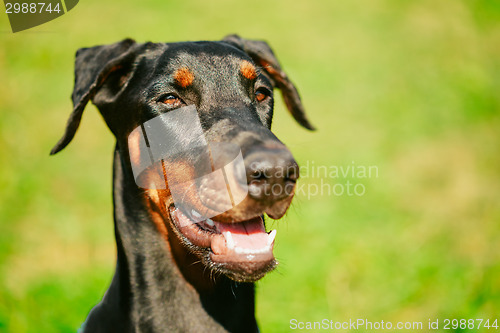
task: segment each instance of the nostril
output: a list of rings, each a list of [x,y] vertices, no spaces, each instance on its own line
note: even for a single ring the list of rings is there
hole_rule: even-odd
[[[251,162],[247,169],[247,179],[249,183],[265,183],[269,181],[273,176],[273,164],[266,156],[262,157],[263,156],[257,156],[257,158]]]
[[[255,170],[250,174],[250,178],[251,180],[264,181],[268,179],[268,177],[264,171],[265,170]]]
[[[295,164],[287,167],[286,170],[284,177],[285,182],[286,181],[289,181],[295,183],[296,183],[299,177],[299,173],[298,166],[299,165]]]
[[[249,193],[252,198],[259,200],[266,200],[270,203],[290,196],[293,192],[299,177],[299,169],[297,164],[289,152],[283,149],[275,150],[266,150],[264,149],[246,156],[247,181],[249,186]]]

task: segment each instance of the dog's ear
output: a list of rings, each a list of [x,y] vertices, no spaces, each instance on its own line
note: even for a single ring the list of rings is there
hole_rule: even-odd
[[[79,49],[76,54],[75,67],[75,83],[72,98],[74,108],[68,120],[65,132],[63,136],[51,151],[51,155],[55,154],[67,146],[74,136],[79,126],[83,111],[88,102],[91,100],[98,106],[103,103],[111,101],[116,94],[126,82],[128,78],[132,64],[136,57],[136,42],[129,38],[118,43],[107,45]],[[116,73],[123,73],[123,75],[111,75]],[[99,91],[99,95],[94,99],[94,98]]]
[[[298,123],[309,130],[315,130],[307,118],[300,97],[296,88],[282,69],[277,59],[269,45],[263,41],[248,40],[240,38],[238,35],[229,35],[224,38],[223,41],[234,45],[247,53],[254,61],[258,65],[263,67],[263,68],[273,81],[275,86],[281,90],[283,98],[289,111]]]

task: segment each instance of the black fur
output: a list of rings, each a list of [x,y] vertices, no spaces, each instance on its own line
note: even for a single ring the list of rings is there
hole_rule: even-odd
[[[114,212],[117,255],[116,273],[103,299],[90,313],[84,327],[85,332],[258,332],[254,312],[254,283],[237,281],[253,281],[261,276],[246,276],[242,272],[231,276],[231,269],[218,268],[202,257],[207,249],[176,250],[172,239],[176,236],[170,230],[168,243],[153,222],[153,216],[161,213],[144,196],[144,191],[134,183],[127,147],[127,137],[134,128],[168,109],[161,100],[166,93],[175,93],[182,101],[183,105],[196,105],[204,132],[208,140],[235,142],[241,147],[245,160],[251,156],[273,160],[275,155],[295,165],[290,153],[270,130],[273,113],[273,87],[279,88],[291,113],[300,124],[309,129],[313,128],[305,116],[297,91],[281,68],[270,48],[265,42],[249,41],[233,35],[217,42],[149,43],[139,44],[129,39],[115,44],[81,49],[76,54],[75,85],[72,97],[75,108],[68,121],[65,134],[50,153],[55,154],[67,146],[74,136],[87,103],[91,101],[97,106],[117,141],[114,159]],[[183,259],[195,266],[201,258],[203,265],[201,280],[211,279],[209,288],[201,287],[191,273],[185,273],[191,267],[180,267],[174,251],[181,251]],[[190,87],[180,87],[171,77],[179,65],[188,66],[196,78]],[[238,76],[238,64],[244,60],[254,63],[259,70],[255,82]],[[275,213],[270,207],[279,199],[261,198],[255,201],[263,213],[269,207],[269,216],[282,216],[290,201]],[[269,92],[268,98],[259,104],[253,97],[257,86]]]

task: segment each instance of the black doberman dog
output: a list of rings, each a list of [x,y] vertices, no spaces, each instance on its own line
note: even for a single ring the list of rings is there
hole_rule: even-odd
[[[280,219],[289,207],[299,173],[297,165],[288,149],[270,131],[273,114],[273,88],[280,89],[288,109],[296,120],[305,128],[313,129],[305,115],[297,90],[280,66],[268,43],[246,40],[233,34],[218,42],[142,43],[127,39],[115,44],[81,49],[76,54],[75,85],[72,97],[74,109],[68,121],[65,134],[50,153],[58,153],[73,139],[86,105],[90,100],[96,105],[117,141],[114,155],[113,196],[117,259],[116,272],[109,288],[102,300],[90,313],[82,329],[86,332],[258,332],[254,311],[254,283],[277,265],[273,252],[275,231],[267,233],[264,224],[264,213],[273,219]],[[146,121],[191,107],[196,111],[203,134],[208,142],[226,142],[239,146],[244,165],[243,174],[236,172],[225,174],[226,181],[246,188],[248,194],[237,205],[195,223],[193,219],[219,197],[199,183],[195,187],[199,197],[204,190],[207,198],[203,204],[194,193],[186,193],[183,207],[179,210],[172,198],[171,186],[179,178],[197,177],[193,164],[198,156],[195,152],[185,154],[170,165],[172,173],[166,177],[166,186],[139,186],[133,168],[138,159],[145,154],[140,135],[132,135],[137,128],[144,130]],[[166,123],[163,129],[176,131],[179,141],[192,130]],[[158,174],[145,172],[142,178],[154,181]],[[277,188],[288,191],[273,191]]]

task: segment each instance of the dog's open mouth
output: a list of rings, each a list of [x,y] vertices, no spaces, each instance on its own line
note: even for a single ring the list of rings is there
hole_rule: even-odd
[[[208,218],[202,221],[194,222],[200,215],[194,210],[190,213],[186,213],[171,206],[170,213],[175,229],[183,241],[201,250],[203,259],[207,265],[220,271],[236,281],[253,281],[258,280],[277,265],[273,253],[274,241],[276,234],[276,229],[266,233],[263,217],[259,216],[243,221],[232,223],[226,223],[218,222]]]

